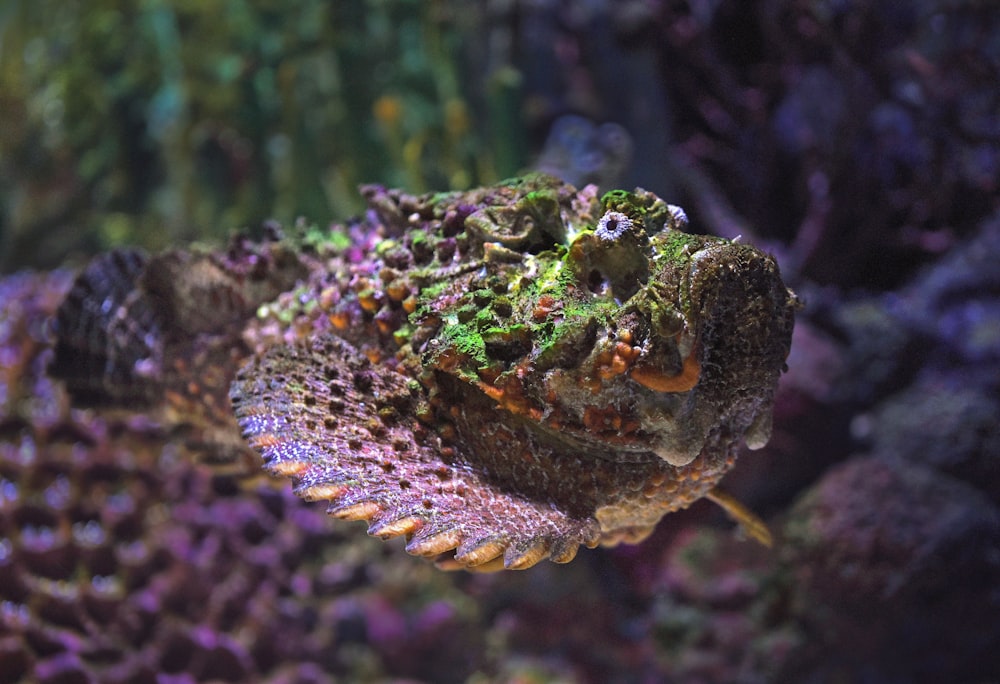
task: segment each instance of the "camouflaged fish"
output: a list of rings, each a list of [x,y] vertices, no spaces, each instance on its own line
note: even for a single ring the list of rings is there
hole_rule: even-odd
[[[443,568],[527,568],[544,559],[569,562],[580,547],[642,541],[664,515],[706,496],[722,504],[753,536],[767,542],[767,528],[714,486],[734,463],[741,441],[757,449],[769,439],[774,391],[789,350],[796,301],[771,257],[748,245],[687,232],[684,211],[641,189],[598,194],[592,185],[579,190],[546,175],[530,175],[484,189],[416,196],[372,185],[362,189],[370,208],[362,218],[326,231],[312,230],[291,249],[283,242],[256,248],[257,287],[250,291],[241,258],[212,261],[231,313],[227,325],[186,324],[186,316],[205,317],[202,308],[171,305],[169,316],[146,314],[150,354],[133,354],[132,375],[167,378],[189,411],[235,373],[229,397],[242,435],[272,473],[292,478],[299,496],[327,503],[332,516],[368,522],[370,535],[405,538],[407,552],[436,559]],[[216,368],[211,391],[189,389],[180,380],[205,367]],[[187,295],[157,293],[139,269],[140,301],[186,300]],[[61,316],[65,329],[80,328],[80,292],[70,315]],[[226,444],[231,417],[224,411],[212,422]]]

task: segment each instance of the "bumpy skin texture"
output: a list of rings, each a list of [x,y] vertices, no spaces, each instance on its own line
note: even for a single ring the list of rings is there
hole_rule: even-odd
[[[733,464],[741,438],[753,449],[768,441],[774,389],[789,349],[795,299],[782,283],[775,260],[750,246],[685,232],[685,213],[645,190],[614,191],[599,199],[592,185],[580,190],[542,174],[468,192],[415,196],[374,186],[363,189],[370,207],[363,219],[288,241],[275,235],[259,244],[237,237],[224,252],[174,251],[154,256],[124,249],[99,257],[78,277],[57,315],[53,375],[63,380],[76,404],[137,411],[181,434],[189,448],[211,461],[240,465],[259,451],[271,473],[293,477],[303,498],[329,501],[333,516],[367,521],[374,536],[406,536],[410,553],[436,558],[445,567],[524,568],[545,558],[568,562],[581,546],[641,541],[663,516],[706,495]]]
[[[753,449],[768,441],[773,393],[789,349],[795,303],[772,258],[747,245],[686,233],[684,212],[645,191],[615,191],[598,199],[592,186],[580,190],[538,174],[477,190],[416,197],[374,186],[363,189],[370,208],[364,219],[308,241],[309,278],[293,292],[264,309],[243,334],[259,354],[239,371],[230,396],[243,434],[273,473],[293,477],[301,497],[331,502],[331,515],[368,521],[371,533],[385,538],[404,535],[410,553],[437,558],[444,567],[527,568],[540,560],[569,561],[580,547],[642,540],[665,513],[686,507],[708,493],[733,464],[741,438]]]

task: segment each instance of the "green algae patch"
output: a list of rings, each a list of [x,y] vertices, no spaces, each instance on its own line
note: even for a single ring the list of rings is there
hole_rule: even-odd
[[[303,247],[311,248],[320,253],[342,253],[352,246],[353,242],[345,230],[339,227],[329,228],[322,228],[312,223],[306,228],[304,233],[297,239]]]

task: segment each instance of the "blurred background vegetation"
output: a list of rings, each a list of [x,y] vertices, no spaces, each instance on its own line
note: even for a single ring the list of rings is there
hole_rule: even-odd
[[[336,2],[325,0],[102,0],[81,3],[53,0],[4,0],[0,12],[0,271],[30,265],[53,266],[74,252],[92,252],[124,241],[159,248],[198,237],[216,236],[272,218],[288,223],[302,214],[318,221],[345,217],[361,208],[355,188],[359,183],[377,181],[414,190],[463,188],[513,174],[524,162],[517,93],[519,85],[503,45],[481,43],[488,12],[475,3],[423,0]]]
[[[761,0],[194,0],[0,0],[0,274],[26,267],[49,268],[124,242],[159,248],[259,227],[263,221],[342,221],[361,210],[356,185],[373,181],[418,192],[485,185],[533,166],[556,173],[575,184],[647,188],[686,208],[696,229],[755,242],[777,253],[787,278],[875,289],[893,288],[971,233],[978,222],[1000,208],[1000,11],[980,0],[861,1]]]

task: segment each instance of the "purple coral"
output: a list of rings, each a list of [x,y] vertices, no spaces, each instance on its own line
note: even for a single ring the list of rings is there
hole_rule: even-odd
[[[435,570],[419,572],[430,596],[400,592],[412,578],[381,572],[353,535],[330,530],[324,511],[267,482],[232,479],[197,465],[182,445],[151,421],[102,419],[87,411],[69,410],[62,388],[41,376],[51,354],[45,323],[70,282],[63,274],[50,277],[20,276],[0,282],[3,306],[0,310],[0,342],[7,398],[0,411],[0,679],[15,683],[214,681],[329,682],[341,677],[419,674],[423,666],[405,649],[415,635],[451,656],[436,663],[445,681],[464,677],[474,667],[463,644],[475,635],[463,626],[471,615],[438,615],[450,592]],[[383,618],[377,604],[391,605],[405,620],[398,639],[390,644],[367,640]]]

